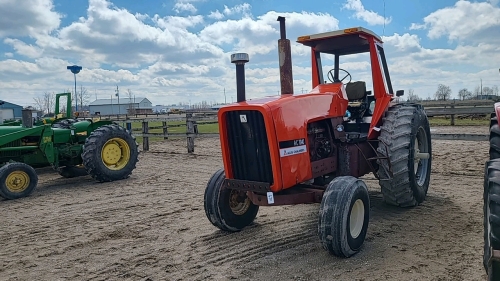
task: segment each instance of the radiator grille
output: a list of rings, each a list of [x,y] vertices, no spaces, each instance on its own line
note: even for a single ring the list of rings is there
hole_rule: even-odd
[[[273,178],[268,140],[263,117],[259,111],[232,111],[227,113],[226,124],[228,131],[228,141],[234,178],[242,180],[265,182],[271,184],[273,183]]]

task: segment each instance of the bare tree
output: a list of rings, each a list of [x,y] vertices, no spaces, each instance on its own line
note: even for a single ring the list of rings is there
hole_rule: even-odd
[[[126,93],[129,100],[129,105],[128,114],[135,114],[135,104],[133,92],[129,89],[128,88]]]
[[[414,94],[414,90],[413,89],[409,89],[408,94],[407,101],[410,102],[418,102],[422,101],[422,97],[421,99],[418,95]]]
[[[499,90],[498,86],[494,85],[492,88],[493,95],[498,96],[499,92]]]
[[[54,108],[55,104],[55,97],[54,93],[50,93],[46,92],[41,96],[37,97],[34,98],[35,104],[36,107],[43,112],[47,113],[51,113]]]
[[[470,99],[472,96],[472,92],[468,91],[468,89],[464,88],[460,90],[458,94],[459,99],[463,100],[468,99]]]
[[[483,95],[493,95],[493,89],[489,87],[485,86],[487,87],[483,87]]]
[[[84,86],[80,86],[80,91],[75,94],[74,93],[75,106],[77,100],[78,102],[79,107],[87,106],[89,104],[91,97],[91,95]]]
[[[434,95],[437,100],[441,100],[445,101],[451,98],[451,93],[452,92],[450,87],[442,84],[438,84],[438,89]]]

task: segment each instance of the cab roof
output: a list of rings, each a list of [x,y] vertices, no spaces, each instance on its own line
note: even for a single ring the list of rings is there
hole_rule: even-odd
[[[315,50],[323,53],[336,54],[340,55],[360,53],[369,51],[369,46],[368,37],[372,37],[377,41],[381,43],[383,42],[381,38],[372,31],[362,27],[355,27],[346,29],[316,34],[302,36],[298,37],[297,42],[307,46],[315,48]]]

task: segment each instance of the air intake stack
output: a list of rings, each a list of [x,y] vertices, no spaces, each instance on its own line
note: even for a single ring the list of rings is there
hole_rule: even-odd
[[[291,49],[290,40],[286,39],[285,18],[280,16],[276,20],[280,22],[280,38],[278,42],[279,62],[280,72],[281,94],[293,94],[293,77],[292,70]]]
[[[244,67],[245,63],[249,62],[249,55],[245,53],[236,53],[231,55],[231,63],[234,63],[236,66],[236,73],[237,95],[237,102],[241,102],[246,100],[245,93],[245,69]]]

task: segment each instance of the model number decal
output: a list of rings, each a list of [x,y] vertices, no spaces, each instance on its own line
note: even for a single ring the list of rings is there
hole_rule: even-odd
[[[284,148],[288,148],[293,147],[302,146],[306,144],[304,138],[300,138],[302,139],[297,139],[293,140],[283,141],[279,142],[279,147],[280,149]]]

